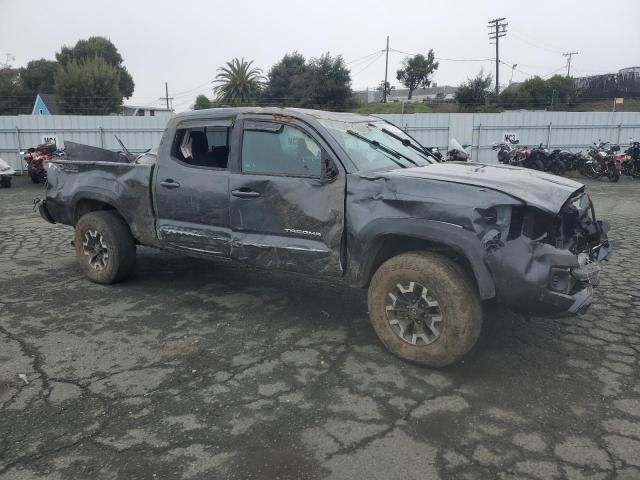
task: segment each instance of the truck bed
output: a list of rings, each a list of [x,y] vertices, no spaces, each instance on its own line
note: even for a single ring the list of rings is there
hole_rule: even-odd
[[[62,159],[49,162],[46,209],[54,222],[74,226],[86,206],[98,202],[103,203],[106,207],[111,206],[120,212],[129,226],[134,237],[141,244],[159,246],[156,235],[151,185],[155,164],[151,162],[147,164],[139,163],[125,163],[105,161],[77,160]]]

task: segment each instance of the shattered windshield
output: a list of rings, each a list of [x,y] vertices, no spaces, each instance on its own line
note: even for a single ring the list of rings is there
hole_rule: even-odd
[[[358,170],[362,171],[390,168],[407,168],[426,165],[434,162],[422,151],[422,147],[414,140],[398,128],[388,123],[381,121],[351,123],[332,120],[321,120],[322,124],[342,147],[350,158]]]

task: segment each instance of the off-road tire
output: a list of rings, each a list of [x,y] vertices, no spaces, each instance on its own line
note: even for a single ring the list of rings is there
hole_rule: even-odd
[[[375,331],[382,343],[393,353],[403,359],[434,368],[444,367],[457,361],[470,351],[478,339],[482,324],[482,307],[478,292],[463,269],[453,261],[443,256],[428,252],[412,252],[393,257],[382,264],[373,276],[368,293],[369,316]],[[386,297],[397,284],[412,281],[423,285],[438,303],[442,313],[442,326],[440,335],[430,344],[413,345],[400,338],[390,324],[386,309]]]
[[[135,242],[127,225],[122,218],[112,211],[97,211],[82,215],[75,228],[75,249],[81,267],[86,276],[93,282],[103,284],[110,284],[119,282],[129,276],[135,266],[136,252]],[[90,231],[99,233],[108,247],[108,256],[105,267],[99,270],[91,266],[89,257],[84,250],[85,234]]]

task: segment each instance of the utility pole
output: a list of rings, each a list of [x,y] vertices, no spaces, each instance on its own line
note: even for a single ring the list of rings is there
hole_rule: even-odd
[[[383,88],[383,103],[387,103],[387,86],[388,64],[389,42],[389,36],[387,36],[386,43],[386,49],[385,70],[385,74]]]
[[[573,55],[577,55],[579,52],[575,51],[577,52],[571,52],[563,53],[563,57],[564,55],[567,59],[567,77],[570,77],[570,69],[572,57]]]
[[[170,110],[170,100],[173,100],[173,97],[169,97],[168,90],[168,84],[169,83],[165,82],[165,97],[161,97],[161,100],[165,100],[166,102],[166,106],[167,110]]]
[[[495,41],[496,49],[496,56],[495,60],[496,64],[496,81],[495,86],[496,96],[499,95],[499,63],[500,65],[499,56],[499,38],[506,36],[507,31],[506,28],[509,23],[503,22],[507,19],[503,18],[498,18],[488,21],[488,28],[490,28],[489,39]]]

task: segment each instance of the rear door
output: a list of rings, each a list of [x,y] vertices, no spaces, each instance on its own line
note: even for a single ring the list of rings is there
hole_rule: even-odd
[[[232,126],[231,119],[211,119],[186,121],[177,125],[174,137],[165,145],[161,145],[155,177],[155,202],[158,235],[164,246],[196,253],[228,257],[230,236],[229,209],[229,172],[228,168],[229,142]]]
[[[328,146],[318,134],[303,123],[292,119],[276,120],[269,116],[243,119],[239,141],[241,145],[238,168],[230,175],[230,220],[232,232],[231,257],[237,260],[265,267],[325,275],[342,275],[341,251],[344,229],[345,173],[337,160],[330,152]]]

